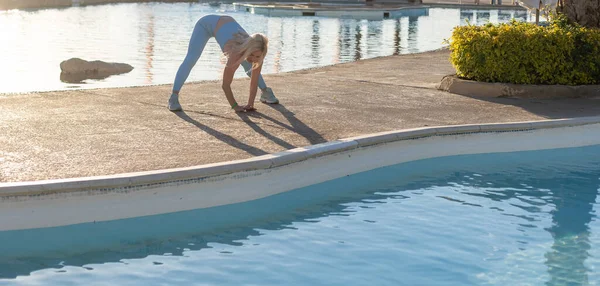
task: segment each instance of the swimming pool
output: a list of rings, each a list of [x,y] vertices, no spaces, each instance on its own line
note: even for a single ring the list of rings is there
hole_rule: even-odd
[[[0,45],[0,77],[3,81],[0,87],[0,93],[58,90],[77,88],[99,88],[162,84],[171,84],[177,69],[185,56],[187,46],[194,24],[201,16],[212,13],[226,14],[234,17],[250,32],[263,32],[270,38],[270,54],[266,59],[263,73],[279,73],[376,57],[427,51],[443,47],[443,40],[451,36],[452,27],[468,23],[505,22],[513,18],[526,21],[531,19],[526,11],[496,10],[449,9],[429,8],[425,16],[405,17],[376,21],[314,17],[270,17],[235,11],[233,5],[210,6],[205,3],[128,3],[56,9],[0,11],[0,38],[5,44]],[[59,62],[73,57],[111,62],[124,62],[133,66],[134,70],[129,73],[98,80],[87,80],[76,83],[61,82]],[[222,66],[219,61],[220,51],[215,41],[211,40],[188,80],[220,80]],[[245,77],[240,69],[235,77]]]
[[[404,131],[405,140],[393,139],[387,143],[339,152],[270,169],[238,173],[219,179],[190,182],[176,181],[162,190],[157,186],[146,186],[147,190],[127,192],[104,190],[95,193],[81,184],[83,190],[70,196],[49,193],[18,197],[2,196],[0,202],[0,234],[0,282],[9,285],[43,285],[118,284],[221,285],[225,284],[412,285],[527,285],[572,283],[579,284],[598,279],[598,251],[592,247],[599,242],[595,210],[600,181],[600,140],[598,118],[590,118],[576,127],[574,120],[496,125],[436,127],[433,136],[409,137],[429,130]],[[175,205],[182,210],[189,201],[196,209],[164,213],[165,205]],[[99,219],[85,223],[57,223],[62,219],[89,219],[91,214]],[[352,139],[360,145],[394,133]],[[146,206],[157,215],[130,216]],[[105,219],[114,213],[128,219]],[[47,227],[24,227],[33,223],[44,223]],[[293,191],[280,191],[283,186],[291,187]],[[565,127],[542,128],[559,124]]]
[[[584,284],[599,280],[600,250],[592,246],[600,244],[600,224],[596,215],[600,177],[600,145],[582,147],[520,152],[465,155],[419,160],[360,173],[251,202],[193,211],[109,222],[83,224],[35,231],[0,233],[1,240],[12,246],[15,254],[18,244],[22,251],[43,239],[48,243],[62,244],[59,251],[14,258],[0,257],[0,284],[7,285],[131,285],[374,285],[533,285]],[[82,243],[77,241],[85,233],[87,246],[68,247]],[[116,243],[112,245],[101,244],[106,238]]]

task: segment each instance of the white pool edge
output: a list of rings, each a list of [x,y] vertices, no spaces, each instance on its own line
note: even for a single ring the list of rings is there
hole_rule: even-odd
[[[408,129],[364,135],[247,159],[182,168],[94,177],[14,183],[0,183],[0,231],[58,226],[88,222],[112,220],[196,209],[249,201],[388,165],[435,157],[488,152],[502,152],[583,146],[600,144],[600,135],[589,131],[585,140],[566,136],[561,140],[539,140],[533,132],[552,131],[554,137],[566,127],[581,127],[600,124],[600,116],[594,117],[508,123],[458,125]],[[530,141],[530,145],[512,142],[510,136],[492,137],[475,135],[500,134],[511,131],[514,136],[520,136]],[[582,130],[573,130],[571,135],[581,134]],[[439,148],[441,143],[447,148]]]
[[[352,137],[309,146],[296,148],[272,154],[259,156],[247,159],[230,161],[180,168],[176,168],[101,176],[35,181],[0,183],[0,198],[14,196],[46,195],[61,192],[76,192],[102,189],[107,190],[114,188],[129,187],[166,183],[184,180],[212,177],[240,172],[269,169],[321,156],[368,146],[404,140],[442,135],[453,135],[484,132],[498,132],[517,131],[587,125],[600,123],[600,116],[589,117],[504,123],[454,125],[405,129],[370,134]]]

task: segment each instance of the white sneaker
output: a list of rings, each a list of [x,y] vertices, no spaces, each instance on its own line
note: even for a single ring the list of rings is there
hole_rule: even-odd
[[[275,97],[273,92],[271,88],[266,88],[263,92],[261,89],[261,94],[260,101],[264,103],[273,104],[278,104],[279,102],[279,100]]]
[[[168,109],[171,111],[181,111],[182,109],[178,99],[178,95],[174,94],[173,93],[169,99],[168,105]]]

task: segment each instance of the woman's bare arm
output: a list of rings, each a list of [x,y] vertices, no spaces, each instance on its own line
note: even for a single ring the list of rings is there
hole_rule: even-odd
[[[222,88],[229,103],[235,111],[243,111],[245,107],[239,106],[238,106],[233,94],[231,87],[231,84],[233,80],[233,77],[237,68],[239,65],[234,67],[234,66],[228,64],[224,69],[222,83]]]

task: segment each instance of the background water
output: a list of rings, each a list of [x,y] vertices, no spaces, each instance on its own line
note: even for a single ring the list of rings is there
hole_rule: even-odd
[[[398,18],[375,21],[329,18],[303,17],[270,17],[234,11],[232,4],[215,7],[200,3],[129,3],[54,9],[0,11],[0,93],[57,90],[73,88],[88,88],[115,87],[172,83],[177,69],[185,56],[189,39],[195,23],[202,15],[213,13],[226,14],[234,16],[248,32],[263,32],[270,38],[270,50],[262,73],[276,73],[346,62],[375,57],[428,51],[442,47],[444,39],[449,38],[453,27],[471,22],[475,24],[505,22],[511,19],[530,20],[530,15],[523,11],[468,10],[454,9],[430,9],[427,16]],[[135,68],[129,73],[98,80],[88,80],[78,83],[61,82],[59,62],[76,56],[86,60],[97,60],[128,63]],[[218,80],[221,76],[222,65],[219,60],[221,52],[215,41],[211,40],[188,80]],[[240,69],[235,77],[245,76]]]
[[[251,202],[215,208],[125,220],[30,231],[0,232],[0,284],[5,285],[597,285],[600,280],[600,224],[597,215],[600,186],[600,145],[588,147],[526,152],[456,156],[416,161],[354,175]],[[43,245],[51,245],[52,251],[41,251]]]

